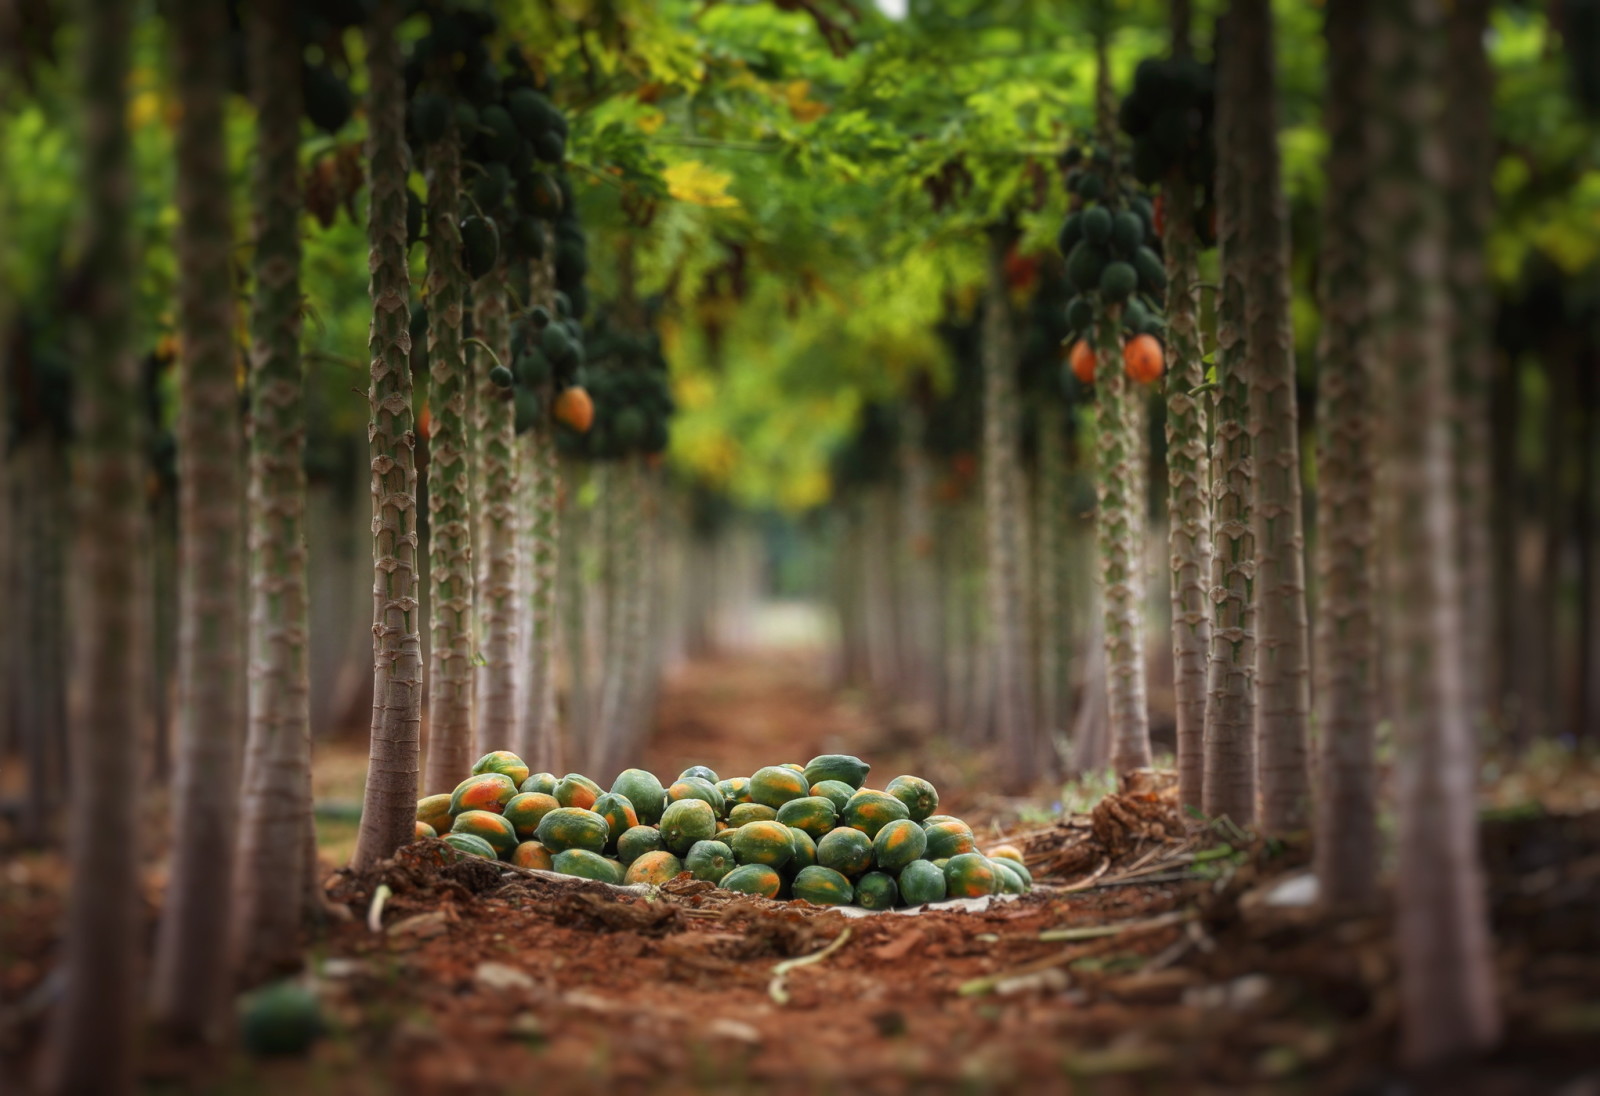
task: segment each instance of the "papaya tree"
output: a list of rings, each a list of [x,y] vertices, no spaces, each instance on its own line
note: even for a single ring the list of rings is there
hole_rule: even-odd
[[[370,755],[359,834],[351,865],[360,871],[389,856],[415,834],[422,677],[417,565],[415,432],[410,364],[407,158],[404,140],[404,86],[397,32],[400,14],[399,0],[376,0],[367,28],[368,100],[367,154],[370,197],[367,227],[373,317],[370,332],[369,430],[372,484],[374,588],[373,639],[374,678]]]
[[[207,0],[174,3],[169,20],[177,94],[184,105],[176,131],[179,370],[178,433],[179,521],[179,622],[177,763],[172,818],[172,859],[153,967],[152,997],[155,1019],[179,1042],[215,1038],[232,987],[228,962],[230,889],[214,881],[231,879],[237,816],[238,747],[244,714],[240,483],[242,426],[239,418],[238,353],[234,337],[231,194],[223,122],[228,89],[225,53],[216,46],[226,33],[225,11]]]
[[[1396,904],[1403,1056],[1414,1064],[1426,1064],[1484,1049],[1498,1038],[1500,1024],[1477,832],[1475,742],[1461,690],[1459,563],[1456,552],[1447,281],[1448,189],[1442,143],[1441,17],[1433,0],[1401,0],[1373,5],[1368,60],[1377,83],[1374,95],[1388,105],[1372,125],[1372,195],[1375,284],[1370,302],[1378,355],[1379,448],[1385,463],[1379,486],[1379,537],[1386,608],[1384,625],[1385,677],[1396,748],[1397,843]]]
[[[1108,62],[1109,14],[1103,13],[1097,29],[1096,145],[1068,179],[1076,207],[1064,224],[1059,242],[1067,258],[1067,276],[1078,295],[1068,307],[1069,322],[1077,333],[1069,362],[1080,382],[1094,384],[1097,506],[1096,535],[1102,598],[1111,766],[1120,774],[1151,765],[1143,644],[1144,577],[1141,544],[1144,521],[1142,384],[1159,377],[1164,357],[1155,335],[1161,322],[1145,303],[1165,277],[1160,260],[1144,246],[1152,211],[1119,172],[1114,154],[1116,109]]]
[[[411,99],[412,131],[426,166],[429,411],[428,462],[429,544],[429,739],[423,790],[428,795],[450,791],[468,772],[473,762],[474,591],[470,439],[467,405],[470,382],[464,353],[462,325],[467,283],[462,254],[462,135],[450,73],[443,58],[425,58],[426,84]]]
[[[1372,92],[1366,64],[1369,0],[1331,5],[1326,14],[1327,76],[1323,119],[1329,136],[1319,270],[1321,319],[1319,344],[1317,540],[1316,720],[1319,737],[1319,778],[1315,855],[1321,898],[1329,907],[1364,906],[1375,897],[1380,851],[1376,797],[1377,652],[1374,616],[1374,561],[1373,368],[1368,296],[1372,280],[1365,236],[1369,203],[1368,123]]]
[[[1192,58],[1189,0],[1173,0],[1171,7],[1171,58],[1145,60],[1136,70],[1133,86],[1118,115],[1122,127],[1133,139],[1132,170],[1141,183],[1160,184],[1158,227],[1164,252],[1167,308],[1166,459],[1169,471],[1168,512],[1177,762],[1180,802],[1199,809],[1204,799],[1204,734],[1211,623],[1211,492],[1206,408],[1199,391],[1205,379],[1197,314],[1200,249],[1211,242],[1211,188],[1215,157],[1210,124],[1214,112],[1213,73]]]
[[[1460,0],[1448,7],[1445,78],[1450,111],[1446,112],[1444,138],[1450,167],[1449,264],[1451,353],[1455,374],[1456,464],[1462,604],[1465,621],[1485,624],[1465,628],[1462,635],[1462,680],[1467,712],[1475,730],[1484,730],[1491,711],[1491,689],[1499,671],[1490,623],[1496,616],[1492,576],[1493,532],[1491,457],[1493,452],[1490,399],[1495,365],[1491,325],[1494,312],[1485,251],[1492,215],[1492,175],[1495,165],[1494,129],[1482,121],[1493,116],[1495,78],[1485,47],[1490,0]]]
[[[82,80],[81,247],[74,285],[75,409],[72,660],[80,699],[68,715],[74,771],[67,837],[68,892],[61,941],[64,980],[42,1058],[40,1088],[48,1093],[133,1092],[135,1080],[136,986],[140,939],[139,784],[127,776],[137,770],[138,741],[128,730],[149,717],[145,604],[139,595],[146,574],[142,417],[137,359],[131,348],[134,248],[130,231],[134,193],[127,126],[129,50],[134,34],[132,5],[114,0],[90,0],[79,5],[77,72]]]
[[[1238,114],[1249,106],[1242,101],[1241,63],[1225,17],[1218,20],[1216,32],[1216,214],[1220,282],[1216,298],[1216,333],[1212,460],[1213,615],[1204,738],[1203,810],[1209,816],[1227,816],[1240,825],[1253,822],[1256,815],[1255,667],[1256,619],[1254,586],[1255,554],[1249,392],[1245,352],[1247,250],[1242,233],[1242,171],[1251,151],[1240,143]]]
[[[518,620],[515,535],[516,477],[514,407],[511,392],[489,373],[506,365],[489,366],[483,353],[468,357],[477,385],[477,441],[481,476],[477,484],[483,550],[477,578],[482,661],[478,684],[478,753],[508,748],[515,736],[516,707],[514,654],[517,649]],[[475,279],[473,290],[474,336],[488,348],[497,364],[511,361],[510,321],[506,263],[501,259]]]
[[[301,355],[301,218],[303,209],[298,160],[302,103],[299,85],[300,44],[290,0],[266,0],[252,9],[249,31],[250,88],[257,112],[255,170],[252,187],[255,217],[254,282],[251,329],[248,516],[250,596],[248,726],[237,865],[235,871],[234,966],[245,981],[291,965],[298,959],[304,904],[298,890],[284,881],[315,876],[314,830],[311,819],[304,379]]]
[[[1256,655],[1255,729],[1259,758],[1261,821],[1267,832],[1303,829],[1310,819],[1309,742],[1310,672],[1295,373],[1291,323],[1287,216],[1280,175],[1277,135],[1277,95],[1270,0],[1234,0],[1228,19],[1229,40],[1222,53],[1236,69],[1233,155],[1247,157],[1239,169],[1239,226],[1245,282],[1245,352],[1253,467],[1252,521],[1255,539]]]

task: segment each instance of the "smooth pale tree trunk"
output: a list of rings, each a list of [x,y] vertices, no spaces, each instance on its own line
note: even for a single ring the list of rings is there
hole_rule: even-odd
[[[534,771],[561,772],[566,760],[557,708],[557,661],[561,475],[553,424],[544,416],[519,440],[522,447],[522,486],[529,525],[527,575],[528,585],[528,666],[523,718],[517,750]],[[531,281],[531,304],[542,304],[553,313],[553,261],[548,258],[534,265]],[[549,383],[540,395],[547,408],[554,391]]]
[[[386,858],[413,837],[419,778],[420,709],[422,682],[416,514],[417,489],[409,327],[409,277],[406,244],[406,152],[403,127],[404,89],[396,31],[400,12],[399,0],[377,0],[367,33],[369,75],[367,156],[371,195],[368,223],[370,288],[374,314],[369,337],[371,376],[369,391],[374,580],[373,645],[374,688],[369,763],[360,828],[351,867],[361,871]]]
[[[239,747],[244,723],[241,498],[241,442],[231,262],[232,236],[230,192],[223,115],[227,91],[224,54],[216,48],[226,29],[225,13],[208,0],[179,0],[170,19],[177,87],[184,106],[177,128],[179,384],[178,435],[179,489],[179,627],[176,780],[173,810],[171,869],[160,924],[153,972],[152,1005],[157,1023],[179,1042],[215,1039],[225,1024],[231,984],[229,965],[231,877],[238,810]]]
[[[640,654],[633,648],[633,622],[641,596],[641,487],[638,460],[631,455],[606,465],[606,490],[613,498],[606,508],[610,518],[607,546],[609,565],[607,579],[607,624],[602,660],[598,751],[595,768],[602,772],[610,772],[624,752],[627,741],[626,710],[627,677],[633,662]]]
[[[905,662],[903,673],[907,686],[907,698],[922,712],[931,713],[936,709],[939,690],[939,664],[938,656],[940,620],[935,583],[931,503],[932,477],[925,445],[926,413],[914,397],[902,412],[902,427],[899,523],[902,567],[901,596],[901,629]]]
[[[1198,247],[1193,223],[1194,189],[1180,173],[1175,173],[1164,183],[1164,198],[1169,210],[1165,219],[1164,246],[1168,281],[1167,302],[1168,336],[1167,343],[1166,424],[1172,629],[1177,758],[1180,803],[1200,809],[1204,796],[1204,730],[1211,617],[1210,585],[1212,568],[1210,517],[1211,493],[1204,398],[1193,394],[1204,382],[1197,318]]]
[[[1484,46],[1491,0],[1458,0],[1449,7],[1444,78],[1450,105],[1443,122],[1450,175],[1448,279],[1451,299],[1450,352],[1454,364],[1458,546],[1461,567],[1463,612],[1468,625],[1462,634],[1464,704],[1474,729],[1481,733],[1489,724],[1495,667],[1493,553],[1491,392],[1494,371],[1493,342],[1494,296],[1488,277],[1486,247],[1492,214],[1492,174],[1496,158],[1493,128],[1483,121],[1492,116],[1494,75]]]
[[[69,663],[63,564],[68,552],[70,524],[67,455],[61,441],[43,428],[15,444],[9,459],[15,535],[10,545],[14,570],[13,603],[17,610],[14,660],[5,667],[12,684],[12,710],[27,778],[20,827],[24,843],[40,848],[60,839],[58,820],[68,791],[64,744],[68,738],[66,669]]]
[[[1233,47],[1231,21],[1217,30],[1217,211],[1221,282],[1217,298],[1216,390],[1212,458],[1213,618],[1204,740],[1204,813],[1213,817],[1226,815],[1239,825],[1253,822],[1256,814],[1255,671],[1255,543],[1252,512],[1252,440],[1249,430],[1249,393],[1245,359],[1247,270],[1241,222],[1242,161],[1256,153],[1240,144],[1237,120],[1241,107],[1240,57]]]
[[[583,514],[579,499],[589,478],[587,466],[576,458],[564,457],[559,460],[562,482],[571,486],[561,497],[563,510],[557,531],[559,553],[558,580],[562,587],[559,598],[566,651],[568,704],[566,718],[574,761],[581,759],[587,762],[587,744],[592,743],[593,707],[591,702],[588,648],[588,618],[591,607],[587,598],[584,545],[589,539],[589,527],[593,522],[593,513]]]
[[[289,0],[264,0],[254,8],[250,42],[251,82],[257,109],[257,146],[254,185],[256,235],[250,383],[249,518],[251,613],[249,632],[249,721],[238,859],[234,876],[235,910],[233,950],[235,970],[246,982],[298,962],[304,904],[298,892],[282,881],[314,876],[314,861],[307,864],[307,835],[313,832],[311,802],[304,377],[301,356],[300,220],[302,209],[298,164],[301,106],[298,84],[299,45]]]
[[[478,485],[483,557],[478,570],[478,602],[484,664],[480,667],[478,685],[478,753],[510,748],[516,736],[517,709],[515,653],[519,650],[516,515],[517,468],[513,402],[510,389],[502,389],[487,378],[493,362],[477,354],[475,373],[482,480]],[[475,333],[509,369],[512,360],[507,272],[502,264],[478,281],[474,288]]]
[[[1381,422],[1380,533],[1386,612],[1384,637],[1396,751],[1395,785],[1398,801],[1396,896],[1403,1057],[1417,1066],[1483,1050],[1497,1039],[1500,1027],[1484,887],[1477,846],[1475,741],[1464,704],[1460,659],[1461,605],[1457,562],[1447,286],[1447,194],[1440,134],[1444,103],[1440,91],[1440,12],[1433,0],[1393,0],[1373,6],[1368,57],[1385,110],[1371,114],[1374,235],[1384,252],[1374,258],[1373,318],[1381,356],[1378,391]]]
[[[423,788],[425,794],[447,793],[466,777],[474,761],[473,696],[475,641],[473,618],[475,582],[467,396],[471,381],[461,341],[467,279],[463,266],[459,219],[461,200],[460,142],[453,121],[444,137],[426,150],[429,220],[427,241],[429,312],[430,433],[428,454],[430,667],[429,678],[429,741]]]
[[[1321,900],[1330,908],[1365,907],[1375,899],[1380,855],[1374,757],[1377,717],[1377,653],[1374,620],[1374,540],[1373,383],[1368,296],[1372,278],[1366,224],[1370,201],[1367,127],[1372,98],[1368,71],[1366,30],[1371,0],[1346,0],[1326,12],[1327,76],[1324,121],[1329,133],[1320,264],[1319,424],[1317,546],[1316,721],[1319,738],[1319,781],[1316,823],[1315,862]]]
[[[130,43],[133,36],[132,5],[114,0],[85,0],[78,7],[83,136],[81,249],[74,305],[76,438],[71,596],[73,685],[69,722],[74,770],[68,828],[68,893],[60,947],[65,979],[44,1052],[39,1088],[47,1093],[124,1095],[134,1090],[135,987],[141,898],[138,872],[139,788],[127,778],[137,764],[140,727],[148,718],[146,581],[145,449],[138,367],[130,343],[134,285],[125,273],[135,267],[130,225],[134,193],[126,125]]]
[[[1290,312],[1287,217],[1279,170],[1273,28],[1270,0],[1234,0],[1228,23],[1230,37],[1224,52],[1234,70],[1233,128],[1245,302],[1244,369],[1249,389],[1249,427],[1253,437],[1253,525],[1256,553],[1256,694],[1255,713],[1262,827],[1270,834],[1305,828],[1309,822],[1309,651],[1295,369]]]
[[[1018,451],[1019,439],[1016,382],[1015,320],[1002,270],[1009,234],[997,231],[991,234],[983,319],[982,363],[983,377],[983,450],[984,520],[987,539],[987,597],[994,679],[995,715],[1001,751],[1002,782],[1015,792],[1031,785],[1037,777],[1034,678],[1027,632],[1027,596],[1024,572],[1026,519]]]
[[[1069,669],[1071,662],[1071,604],[1068,592],[1069,557],[1066,536],[1068,498],[1067,441],[1064,409],[1059,400],[1051,399],[1038,408],[1038,466],[1036,472],[1035,523],[1035,595],[1038,623],[1039,725],[1055,741],[1065,737],[1067,727]]]

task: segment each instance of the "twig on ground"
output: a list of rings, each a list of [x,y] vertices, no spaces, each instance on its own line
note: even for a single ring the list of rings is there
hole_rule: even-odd
[[[822,949],[806,956],[791,959],[781,962],[774,967],[769,985],[769,993],[773,1000],[780,1005],[788,1005],[790,998],[784,983],[786,975],[794,969],[819,962],[842,946],[851,936],[851,928],[846,926],[837,937]]]

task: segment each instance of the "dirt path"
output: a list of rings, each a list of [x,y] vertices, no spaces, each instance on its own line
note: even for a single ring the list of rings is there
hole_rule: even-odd
[[[658,706],[657,731],[645,751],[644,766],[666,779],[693,764],[708,765],[724,776],[748,775],[760,767],[792,761],[803,764],[819,753],[842,752],[869,756],[881,737],[860,705],[828,690],[824,653],[810,648],[761,650],[688,664],[667,683]]]

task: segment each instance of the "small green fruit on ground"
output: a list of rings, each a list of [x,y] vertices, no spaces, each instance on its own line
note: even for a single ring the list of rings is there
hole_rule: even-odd
[[[557,783],[553,794],[561,806],[587,809],[591,809],[603,791],[596,782],[580,774],[569,773]]]
[[[285,981],[266,986],[242,997],[239,1006],[240,1037],[243,1045],[251,1055],[259,1057],[297,1056],[306,1053],[324,1030],[318,999],[311,991],[296,983]]]
[[[702,779],[713,785],[719,783],[719,777],[715,770],[703,765],[692,765],[684,770],[679,776],[680,780],[689,777]]]

